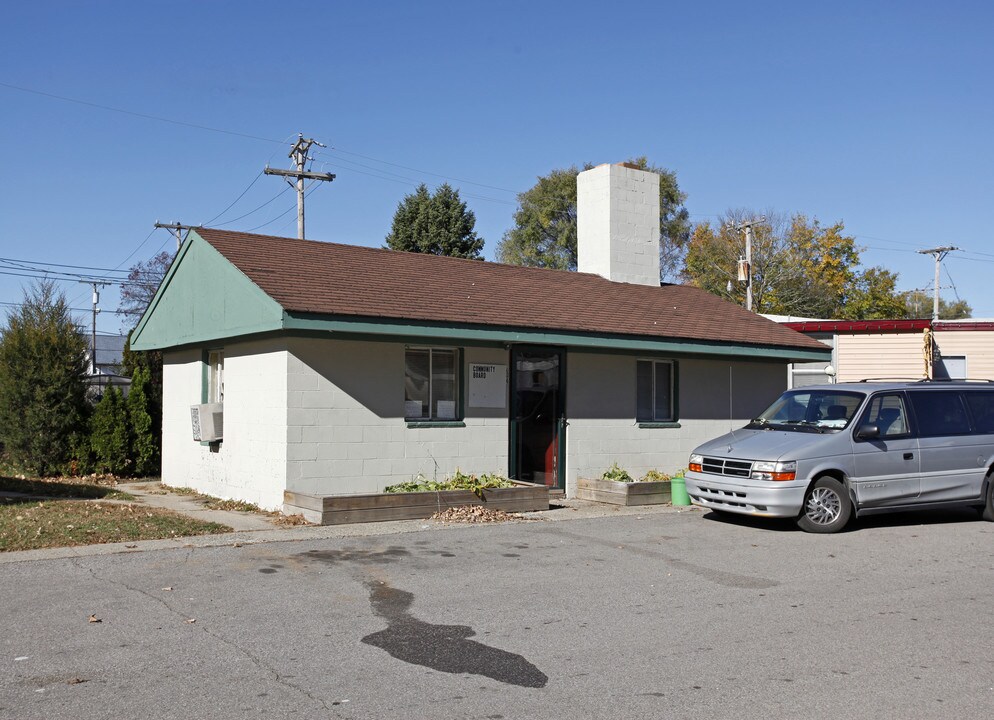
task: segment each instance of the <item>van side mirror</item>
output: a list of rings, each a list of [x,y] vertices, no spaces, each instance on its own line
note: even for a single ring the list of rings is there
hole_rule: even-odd
[[[880,432],[879,427],[875,424],[869,423],[860,426],[856,434],[856,438],[862,440],[874,439],[880,437]]]

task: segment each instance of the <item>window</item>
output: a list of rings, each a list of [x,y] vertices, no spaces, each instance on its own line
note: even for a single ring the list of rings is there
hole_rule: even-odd
[[[924,392],[911,392],[911,399],[919,429],[919,433],[922,437],[966,434],[970,433],[970,425],[965,408],[959,393],[948,391],[932,391]]]
[[[671,422],[676,420],[674,397],[674,377],[675,363],[670,361],[637,360],[637,384],[636,393],[637,399],[636,418],[637,422]]]
[[[224,354],[223,350],[212,350],[207,352],[207,385],[206,402],[211,403],[222,403],[224,395]]]
[[[405,355],[405,418],[410,421],[455,421],[459,412],[457,373],[459,351],[455,349],[421,348],[407,348]]]
[[[933,365],[933,377],[937,379],[963,379],[967,378],[967,360],[966,356],[944,356],[936,359]]]
[[[879,429],[879,438],[906,436],[910,432],[907,417],[907,413],[902,396],[895,394],[875,396],[871,401],[868,409],[864,417],[863,424],[875,424]]]
[[[974,425],[978,433],[994,433],[994,393],[988,392],[967,392],[965,396],[969,407],[973,417]]]

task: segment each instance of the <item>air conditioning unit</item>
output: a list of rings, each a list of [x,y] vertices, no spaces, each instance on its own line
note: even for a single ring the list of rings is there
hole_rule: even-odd
[[[205,403],[191,406],[193,437],[194,441],[210,442],[222,440],[223,434],[223,403]]]

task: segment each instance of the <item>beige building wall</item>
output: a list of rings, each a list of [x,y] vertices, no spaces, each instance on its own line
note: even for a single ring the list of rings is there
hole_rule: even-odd
[[[836,342],[837,382],[855,382],[871,378],[899,378],[916,379],[925,377],[924,350],[924,334],[920,331],[910,333],[838,334]]]
[[[967,377],[974,379],[994,379],[994,331],[980,330],[942,331],[941,327],[934,332],[934,342],[943,356],[965,356],[967,365],[966,370]]]
[[[380,491],[387,485],[423,477],[441,479],[454,472],[509,474],[509,434],[507,398],[503,408],[473,408],[468,403],[468,366],[472,363],[509,365],[507,348],[463,348],[463,422],[418,428],[404,421],[405,344],[320,338],[291,338],[225,345],[224,441],[212,447],[193,440],[189,407],[201,401],[204,365],[201,349],[166,352],[164,357],[163,482],[220,497],[247,500],[268,509],[281,508],[285,489],[312,494],[344,494]],[[615,461],[637,477],[652,469],[670,473],[686,466],[687,458],[695,446],[740,426],[770,404],[787,386],[783,363],[686,359],[678,360],[678,423],[671,427],[640,427],[636,420],[636,362],[641,356],[569,351],[566,362],[566,490],[573,496],[577,477],[597,477]]]
[[[420,474],[429,479],[441,479],[457,470],[475,474],[508,472],[508,409],[468,408],[466,380],[462,389],[465,412],[464,426],[409,427],[404,418],[405,344],[392,342],[347,341],[318,338],[289,340],[287,489],[304,493],[327,494],[380,492],[387,485],[414,479]],[[464,348],[463,363],[508,363],[507,351],[500,348]]]
[[[669,474],[686,467],[690,452],[700,444],[740,427],[767,407],[786,389],[787,374],[783,363],[684,359],[678,361],[678,422],[670,427],[655,424],[642,426],[636,421],[636,362],[640,359],[665,359],[661,358],[570,352],[567,361],[567,495],[573,496],[577,478],[597,478],[615,462],[638,479],[652,468]]]

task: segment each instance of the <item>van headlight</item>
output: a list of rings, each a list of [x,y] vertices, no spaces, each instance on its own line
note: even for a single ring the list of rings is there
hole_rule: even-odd
[[[755,461],[752,466],[751,478],[759,480],[778,481],[793,481],[796,477],[796,461],[777,462]]]
[[[689,459],[688,466],[688,470],[695,472],[702,472],[703,460],[703,456],[699,454],[692,454]]]

